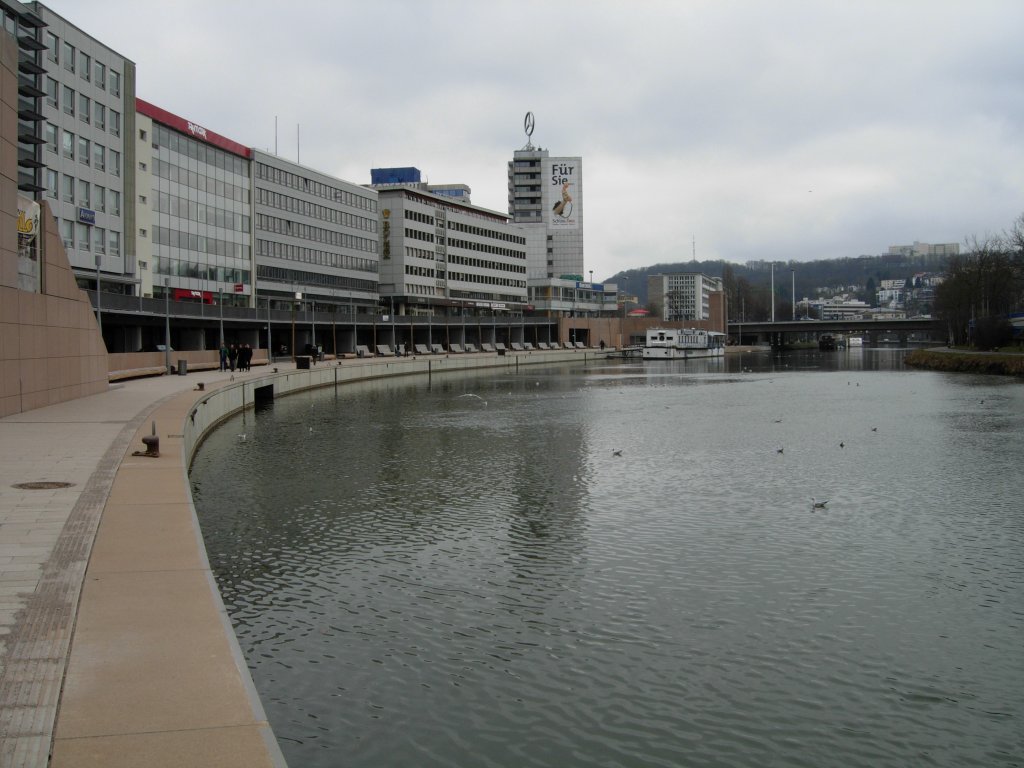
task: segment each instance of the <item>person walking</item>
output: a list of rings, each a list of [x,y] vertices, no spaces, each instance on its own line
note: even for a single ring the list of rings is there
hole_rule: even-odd
[[[230,369],[233,373],[235,370],[237,361],[239,353],[239,351],[236,345],[232,344],[227,352]]]
[[[245,344],[244,349],[240,351],[244,354],[244,366],[242,369],[246,371],[251,371],[251,361],[253,354],[252,348],[249,344]]]
[[[219,352],[220,371],[224,371],[227,370],[228,364],[228,351],[226,345],[221,341]]]

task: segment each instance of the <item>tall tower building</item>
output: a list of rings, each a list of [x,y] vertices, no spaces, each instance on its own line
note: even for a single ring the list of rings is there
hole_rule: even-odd
[[[513,223],[520,225],[527,236],[528,250],[528,280],[544,280],[569,275],[582,277],[584,270],[583,169],[581,157],[551,157],[548,150],[532,145],[533,115],[528,112],[524,126],[529,140],[523,148],[514,152],[513,160],[508,163],[508,204]]]

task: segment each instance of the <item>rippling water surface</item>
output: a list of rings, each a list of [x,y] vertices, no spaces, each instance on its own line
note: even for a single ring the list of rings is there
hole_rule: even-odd
[[[1024,387],[1016,380],[902,370],[899,352],[731,356],[726,362],[612,363],[466,377],[410,380],[297,395],[225,423],[202,447],[192,471],[193,491],[212,566],[274,730],[291,766],[1024,766]],[[825,511],[811,509],[811,497],[830,500]]]

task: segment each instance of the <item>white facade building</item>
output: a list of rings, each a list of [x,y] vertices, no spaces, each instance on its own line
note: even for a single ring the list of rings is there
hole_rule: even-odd
[[[411,186],[383,186],[378,188],[380,247],[380,295],[397,313],[413,315],[521,314],[527,301],[527,259],[525,234],[502,214],[467,204]]]
[[[70,262],[81,286],[94,287],[98,259],[104,290],[135,294],[139,282],[135,262],[134,212],[135,182],[134,104],[135,64],[82,31],[41,3],[27,3],[48,26],[43,32],[45,74],[40,77],[45,96],[42,100],[44,150],[42,154],[44,198],[54,213]]]
[[[674,273],[648,276],[648,301],[659,308],[661,319],[668,321],[707,320],[711,319],[710,304],[710,293],[723,291],[722,279],[699,273]]]
[[[378,196],[376,192],[354,183],[343,181],[268,153],[253,149],[254,256],[256,267],[256,287],[259,305],[285,309],[291,306],[296,293],[301,293],[306,304],[315,303],[315,310],[345,315],[377,307],[379,273],[378,214]]]

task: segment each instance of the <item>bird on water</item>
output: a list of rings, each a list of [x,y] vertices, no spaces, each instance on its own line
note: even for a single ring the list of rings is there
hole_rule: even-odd
[[[828,503],[828,500],[816,501],[814,497],[811,497],[812,509],[825,509]]]

